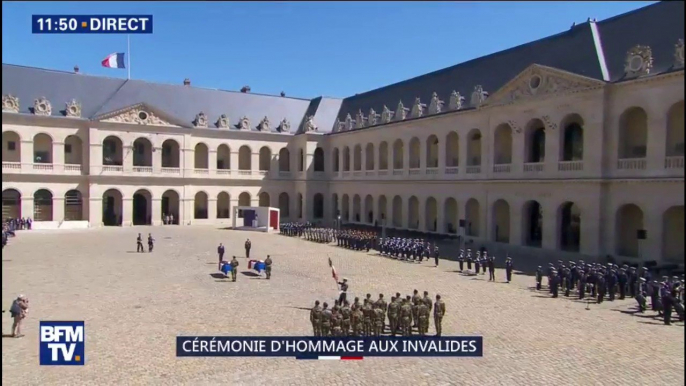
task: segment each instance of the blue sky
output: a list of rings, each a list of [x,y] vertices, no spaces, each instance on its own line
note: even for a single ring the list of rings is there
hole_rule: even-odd
[[[2,2],[2,62],[69,71],[77,64],[83,73],[126,78],[126,70],[102,68],[100,63],[109,53],[126,51],[126,35],[32,35],[31,30],[31,14],[152,14],[154,18],[154,34],[131,36],[131,62],[132,78],[157,82],[179,84],[186,78],[190,78],[194,86],[234,90],[248,84],[255,93],[276,94],[284,90],[288,96],[309,98],[318,96],[347,97],[567,30],[575,22],[584,22],[590,17],[601,20],[653,3],[647,2],[304,2],[297,3],[164,2]]]

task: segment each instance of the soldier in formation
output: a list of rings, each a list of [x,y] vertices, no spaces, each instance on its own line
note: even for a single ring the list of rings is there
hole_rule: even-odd
[[[284,223],[280,224],[280,234],[287,236],[296,237],[301,237],[304,233],[305,230],[310,228],[313,226],[309,223],[303,223],[291,222],[289,223]]]
[[[413,326],[419,336],[426,336],[429,330],[430,316],[433,311],[436,334],[440,337],[443,316],[445,315],[445,305],[440,299],[440,295],[436,295],[436,302],[432,303],[429,293],[425,290],[423,298],[416,289],[413,296],[408,295],[404,298],[398,292],[387,303],[382,293],[375,301],[369,293],[361,304],[358,297],[351,306],[347,300],[341,302],[335,299],[333,308],[329,308],[326,302],[321,307],[318,299],[310,312],[310,321],[312,325],[314,336],[320,337],[337,336],[378,337],[387,332],[392,336],[399,334],[403,336],[413,336]]]
[[[422,262],[423,258],[427,260],[432,256],[435,260],[435,265],[438,266],[439,253],[438,246],[434,243],[433,245],[427,241],[420,239],[400,238],[396,237],[390,238],[391,237],[379,240],[378,250],[381,255],[400,260],[418,262]]]
[[[354,230],[338,230],[335,237],[337,245],[345,248],[360,251],[365,251],[369,252],[370,249],[375,248],[377,237],[375,232]]]
[[[327,244],[332,242],[334,238],[334,230],[330,228],[306,228],[303,233],[306,240],[321,243],[327,243]]]

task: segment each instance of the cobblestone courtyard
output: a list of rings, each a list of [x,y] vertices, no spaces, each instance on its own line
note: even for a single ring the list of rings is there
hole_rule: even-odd
[[[458,275],[456,262],[442,261],[439,269],[428,263],[411,264],[281,236],[214,229],[210,227],[139,227],[57,232],[22,232],[3,252],[3,309],[8,309],[14,296],[22,292],[30,298],[31,307],[21,339],[2,339],[3,383],[41,385],[225,384],[246,385],[473,385],[615,385],[684,385],[684,324],[667,327],[653,319],[621,313],[634,307],[634,300],[607,302],[586,311],[586,303],[565,299],[551,299],[530,290],[534,278],[518,274],[510,285]],[[413,289],[441,294],[447,306],[443,335],[484,335],[484,357],[460,359],[370,358],[355,362],[331,361],[299,361],[289,358],[175,358],[176,335],[311,335],[308,309],[316,299],[330,302],[338,294],[326,260],[331,257],[340,274],[351,281],[350,299],[370,293],[376,299],[381,292],[388,298],[396,292],[409,295]],[[86,365],[80,368],[38,366],[38,322],[42,320],[86,320]],[[247,236],[253,241],[252,256],[262,258],[269,253],[275,261],[272,281],[240,274],[236,283],[216,278],[216,246],[223,241],[229,256],[237,254],[243,271],[248,269],[242,246]],[[152,232],[157,241],[153,254],[135,254],[135,234]],[[3,334],[10,333],[11,319],[3,313]],[[502,270],[496,272],[500,282],[505,278]]]

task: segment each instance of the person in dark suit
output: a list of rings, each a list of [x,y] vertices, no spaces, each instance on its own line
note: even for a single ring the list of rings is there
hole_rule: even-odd
[[[221,264],[223,260],[223,257],[225,252],[225,248],[222,243],[220,243],[217,249],[218,257],[219,269],[221,269]]]

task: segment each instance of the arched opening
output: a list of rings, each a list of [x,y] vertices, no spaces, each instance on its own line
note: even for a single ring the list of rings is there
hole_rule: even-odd
[[[581,234],[580,211],[579,207],[573,202],[564,202],[561,206],[558,213],[559,223],[559,231],[560,249],[565,251],[576,252],[580,252],[580,238]]]
[[[244,145],[239,148],[239,170],[248,171],[252,170],[252,151],[248,146]]]
[[[301,172],[303,172],[305,168],[305,157],[304,150],[302,149],[299,150],[298,165],[298,170]]]
[[[64,207],[64,221],[83,221],[83,201],[81,192],[77,190],[70,190],[65,194]]]
[[[492,223],[494,227],[493,232],[493,241],[501,243],[509,243],[510,235],[510,207],[507,201],[500,199],[493,204]]]
[[[258,197],[258,205],[261,207],[269,207],[270,205],[270,195],[266,192],[261,192]]]
[[[197,143],[194,149],[194,169],[208,169],[209,161],[209,156],[208,147],[203,143]]]
[[[334,148],[332,156],[333,168],[334,172],[339,172],[340,170],[340,157],[339,150],[338,148]]]
[[[378,163],[379,167],[379,170],[388,170],[388,144],[386,141],[382,141],[380,145],[379,146],[379,159]]]
[[[542,206],[536,201],[527,201],[523,206],[523,214],[522,219],[523,223],[522,227],[523,245],[531,247],[542,247],[542,233],[543,225]]]
[[[319,193],[316,193],[313,198],[313,217],[316,219],[322,219],[324,216],[324,202],[323,195]]]
[[[403,219],[402,198],[396,195],[393,199],[392,204],[392,216],[393,214],[392,223],[393,227],[398,228],[403,228]]]
[[[298,218],[301,219],[303,218],[303,212],[304,202],[303,195],[300,193],[298,193],[297,200],[297,204]]]
[[[151,219],[152,211],[152,196],[150,192],[144,189],[140,189],[134,193],[133,198],[133,225],[152,225],[152,217]]]
[[[446,139],[446,167],[457,167],[459,164],[459,137],[457,133],[452,130],[448,135]]]
[[[137,138],[133,143],[133,159],[132,159],[134,167],[152,167],[152,144],[148,139],[144,138]]]
[[[620,117],[619,140],[618,147],[619,153],[618,155],[619,159],[646,158],[647,153],[647,136],[648,128],[646,111],[639,107],[633,107],[626,110]],[[683,132],[683,125],[681,129]]]
[[[208,219],[208,196],[205,192],[201,191],[195,194],[194,199],[194,219]]]
[[[172,224],[179,225],[180,202],[180,198],[178,193],[174,190],[171,189],[164,192],[162,196],[161,203],[161,212],[164,220],[168,215],[169,217],[167,220]]]
[[[53,194],[49,191],[45,189],[40,189],[34,193],[34,210],[33,221],[53,221]]]
[[[365,170],[374,170],[374,159],[375,161],[374,152],[374,146],[371,142],[366,145],[365,154]]]
[[[419,202],[416,196],[411,196],[408,202],[408,212],[409,218],[408,229],[419,229]]]
[[[332,202],[332,206],[331,217],[335,219],[337,219],[340,214],[340,210],[338,198],[338,195],[334,193],[331,198]]]
[[[80,137],[76,135],[70,135],[66,137],[64,145],[64,154],[65,164],[72,165],[81,165],[83,161],[83,143]]]
[[[49,164],[53,163],[53,142],[52,138],[48,135],[43,133],[39,133],[34,136],[34,158],[32,162],[42,164]]]
[[[118,137],[114,136],[107,136],[103,141],[103,153],[102,164],[106,166],[123,166],[123,146],[122,142]]]
[[[8,219],[16,219],[22,217],[21,208],[21,193],[14,189],[7,189],[2,191],[2,220],[4,221]]]
[[[479,237],[480,231],[480,206],[479,202],[475,199],[469,199],[466,204],[465,211],[465,235],[470,236]]]
[[[282,218],[289,218],[290,216],[290,200],[289,196],[286,192],[282,192],[279,196],[279,204],[280,214]]]
[[[387,200],[385,196],[386,195],[381,195],[378,200],[378,219],[380,224],[384,226],[384,221],[388,221],[387,208]]]
[[[409,146],[410,153],[409,155],[410,169],[416,169],[421,167],[420,158],[420,142],[417,137],[413,137],[410,141]]]
[[[365,211],[364,209],[365,217],[365,222],[368,224],[373,224],[374,222],[374,213],[373,198],[370,194],[365,197]]]
[[[282,148],[279,152],[279,171],[282,172],[290,172],[290,153],[288,149],[286,148]]]
[[[217,170],[230,170],[231,166],[231,161],[230,163],[231,156],[230,147],[225,144],[221,144],[217,149]]]
[[[545,159],[545,126],[542,121],[538,119],[534,119],[527,125],[525,137],[525,162],[530,163],[542,163]]]
[[[123,197],[120,191],[116,189],[109,189],[103,193],[103,226],[122,226],[123,202]]]
[[[223,191],[218,194],[217,199],[217,219],[226,219],[230,218],[230,195],[226,192]]]
[[[180,150],[179,143],[172,139],[168,139],[163,142],[162,147],[162,168],[180,168]]]
[[[361,147],[359,144],[355,146],[354,151],[354,169],[355,171],[359,171],[361,170],[362,160],[362,152]]]
[[[21,163],[21,140],[19,136],[16,132],[10,131],[3,131],[2,134],[2,162],[10,162]]]
[[[260,150],[259,155],[259,170],[262,171],[268,171],[270,170],[271,162],[271,151],[267,146],[263,146]]]
[[[404,145],[402,140],[398,139],[394,142],[393,149],[393,169],[400,170],[404,169]]]
[[[643,224],[644,216],[642,211],[636,204],[625,204],[617,210],[615,226],[616,237],[615,250],[616,255],[628,257],[642,257],[640,241],[638,238],[638,231],[644,229]]]
[[[356,194],[353,198],[353,222],[360,223],[361,221],[361,200],[360,196]]]
[[[501,124],[496,128],[494,136],[494,165],[504,165],[512,163],[512,129],[509,124]]]
[[[453,234],[457,233],[459,225],[459,217],[457,201],[451,197],[445,200],[445,217],[446,225],[445,230],[449,233]]]
[[[345,193],[342,197],[342,220],[347,223],[350,219],[350,210],[349,206],[350,206],[349,200],[349,196]]]
[[[663,233],[662,244],[663,258],[664,260],[680,264],[684,264],[684,224],[685,220],[684,205],[680,206],[674,206],[665,211],[663,215]],[[683,108],[683,101],[682,103],[682,110]]]
[[[249,193],[247,192],[242,192],[239,196],[238,205],[241,206],[248,207],[246,206],[251,206],[251,197]]]
[[[324,172],[325,170],[325,165],[324,152],[322,148],[321,147],[317,147],[314,152],[314,171],[317,172]]]
[[[563,151],[559,158],[563,161],[579,161],[583,160],[584,139],[583,138],[583,127],[584,123],[582,118],[577,114],[572,114],[564,119],[561,127],[563,127],[562,139],[562,143],[560,147]]]
[[[427,231],[432,232],[437,232],[438,230],[437,224],[438,212],[437,202],[435,198],[430,197],[426,200],[425,213],[425,226]]]
[[[481,159],[482,149],[481,151],[482,143],[482,137],[480,132],[477,128],[470,131],[468,136],[467,159],[468,163],[466,164],[469,166],[481,166]]]
[[[679,156],[684,156],[684,101],[682,100],[672,106],[669,110],[667,120],[667,127],[666,156],[670,157]]]
[[[343,152],[343,170],[346,172],[350,171],[350,166],[351,161],[350,156],[350,151],[349,147],[345,146]]]
[[[427,140],[426,145],[426,164],[428,168],[438,168],[438,159],[439,141],[436,135],[430,135]]]

